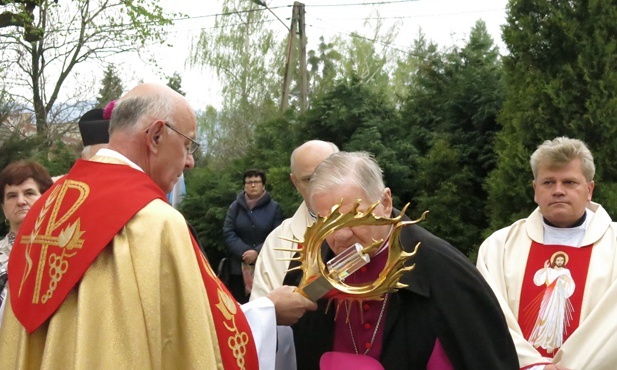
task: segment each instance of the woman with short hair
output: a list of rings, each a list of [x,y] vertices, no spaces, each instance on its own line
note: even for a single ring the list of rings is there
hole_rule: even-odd
[[[28,212],[34,203],[44,192],[50,188],[53,182],[47,169],[40,164],[36,162],[24,160],[20,160],[11,163],[4,168],[0,174],[0,187],[2,194],[0,201],[6,222],[9,226],[9,232],[0,242],[0,307],[6,296],[7,270],[8,261],[11,250],[19,229]]]

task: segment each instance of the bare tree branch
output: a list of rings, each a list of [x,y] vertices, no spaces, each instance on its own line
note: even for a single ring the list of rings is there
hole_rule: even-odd
[[[28,86],[33,95],[26,100],[36,115],[37,131],[41,136],[47,136],[50,122],[64,115],[58,113],[64,111],[54,109],[62,93],[63,99],[66,94],[64,87],[69,77],[73,76],[78,65],[92,61],[103,61],[110,56],[137,51],[145,44],[153,41],[162,42],[164,34],[164,26],[171,24],[171,18],[176,14],[166,14],[156,0],[67,0],[58,5],[54,0],[37,0],[32,19],[32,27],[43,31],[39,40],[24,42],[15,29],[0,35],[0,46],[3,50],[3,59],[9,61],[16,75],[10,78],[16,79],[15,86]],[[0,4],[15,3],[7,0],[0,0]],[[23,4],[26,0],[16,1]]]

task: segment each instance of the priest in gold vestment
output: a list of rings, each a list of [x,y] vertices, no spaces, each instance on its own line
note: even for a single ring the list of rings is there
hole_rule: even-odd
[[[136,87],[118,101],[111,116],[109,149],[103,149],[90,161],[81,160],[36,203],[20,229],[9,268],[10,291],[0,331],[0,369],[77,369],[92,368],[115,369],[271,369],[276,343],[275,324],[290,324],[315,305],[288,287],[283,287],[262,300],[241,308],[215,276],[190,233],[183,217],[166,202],[165,197],[184,170],[195,166],[192,154],[197,147],[195,114],[182,96],[163,86],[144,84]]]

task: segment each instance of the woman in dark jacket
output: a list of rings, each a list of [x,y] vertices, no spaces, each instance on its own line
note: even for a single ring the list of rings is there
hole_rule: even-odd
[[[239,194],[228,210],[223,228],[224,236],[231,258],[231,273],[228,288],[239,303],[247,303],[250,293],[246,293],[242,272],[242,263],[253,267],[265,239],[272,230],[282,223],[284,218],[283,213],[278,203],[272,200],[270,194],[265,190],[266,176],[264,172],[259,170],[248,170],[243,174],[244,186],[244,191]]]

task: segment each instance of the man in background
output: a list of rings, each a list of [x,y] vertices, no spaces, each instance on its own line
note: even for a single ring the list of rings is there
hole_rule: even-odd
[[[279,248],[290,249],[297,249],[297,244],[288,240],[302,240],[307,227],[314,223],[316,215],[308,209],[308,186],[314,170],[321,162],[332,154],[340,151],[334,143],[317,140],[311,140],[298,147],[292,152],[290,160],[290,178],[296,189],[302,197],[303,201],[292,217],[285,220],[269,234],[264,243],[256,263],[255,273],[251,295],[251,300],[266,296],[273,290],[283,285],[283,280],[289,265],[289,261],[279,259],[287,259],[292,257],[294,253],[275,250]],[[296,368],[295,350],[293,344],[293,334],[289,326],[279,326],[277,330],[278,334],[278,345],[276,361],[276,370],[292,370]]]
[[[98,108],[86,112],[80,119],[78,123],[83,145],[83,149],[80,157],[87,160],[93,157],[97,153],[99,149],[106,148],[109,142],[109,120],[110,116],[105,117],[104,114],[105,110]],[[111,115],[111,111],[114,103],[109,103],[112,104],[111,108],[105,108],[110,110],[109,115]]]
[[[105,111],[109,111],[110,115],[113,108],[113,102],[108,104],[108,108],[104,109],[97,108],[88,111],[78,120],[78,126],[83,146],[81,154],[81,159],[88,160],[95,155],[98,150],[107,147],[109,140],[109,116],[105,117]],[[52,181],[57,181],[65,175],[52,176]]]
[[[274,250],[279,248],[290,249],[297,249],[297,244],[285,239],[303,240],[305,229],[315,221],[315,213],[310,210],[307,204],[308,196],[308,185],[315,169],[321,162],[332,154],[339,151],[338,147],[333,143],[317,140],[311,140],[296,148],[292,153],[290,160],[290,167],[291,171],[290,178],[296,189],[301,195],[303,200],[293,216],[285,220],[269,234],[264,243],[256,263],[255,274],[251,296],[251,300],[266,296],[270,291],[281,286],[290,262],[279,259],[291,258],[294,253]]]

